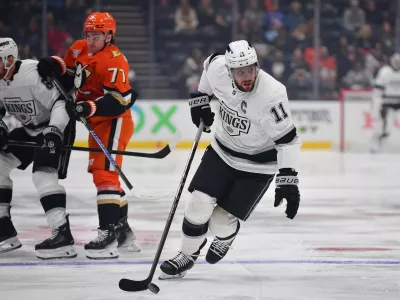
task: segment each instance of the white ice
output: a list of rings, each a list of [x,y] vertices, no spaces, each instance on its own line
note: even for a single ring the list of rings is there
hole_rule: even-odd
[[[119,290],[118,281],[124,277],[141,281],[147,276],[184,167],[188,157],[188,151],[177,150],[163,160],[125,158],[123,169],[140,194],[164,197],[157,200],[130,200],[129,220],[137,235],[142,253],[121,253],[119,260],[100,262],[86,260],[82,245],[96,236],[97,218],[95,192],[90,175],[86,173],[86,153],[73,153],[68,179],[63,181],[68,192],[68,211],[79,257],[70,260],[45,262],[37,259],[33,250],[34,244],[48,237],[50,233],[32,183],[30,170],[13,172],[14,188],[12,214],[23,248],[0,256],[0,300],[6,300],[72,300],[153,299],[250,300],[254,299],[277,300],[301,299],[314,300],[400,299],[400,155],[341,154],[333,152],[302,151],[299,170],[301,205],[298,216],[292,221],[285,217],[283,207],[273,208],[273,185],[248,221],[244,223],[232,249],[221,263],[209,266],[202,257],[186,277],[178,281],[158,281],[159,268],[153,281],[162,289],[157,296],[148,291],[129,293]],[[185,189],[161,258],[166,260],[175,254],[180,245],[180,231],[185,200],[189,197]],[[188,181],[199,163],[203,151],[198,151]]]

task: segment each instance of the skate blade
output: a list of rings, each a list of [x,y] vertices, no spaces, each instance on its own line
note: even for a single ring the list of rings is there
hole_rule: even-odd
[[[184,272],[174,275],[169,275],[163,272],[161,272],[160,276],[157,278],[160,280],[171,280],[183,278],[186,275],[187,271],[184,271]]]
[[[22,247],[22,244],[17,237],[13,237],[1,242],[0,243],[0,254],[12,251]]]
[[[86,257],[89,259],[97,260],[106,259],[115,259],[119,258],[119,253],[117,249],[113,247],[108,248],[99,250],[86,250]]]
[[[36,256],[40,259],[44,260],[51,259],[62,259],[73,258],[77,257],[77,253],[74,246],[70,245],[71,246],[66,246],[55,249],[43,250],[36,250]]]
[[[122,251],[133,252],[141,252],[141,250],[135,242],[134,238],[129,240],[125,240],[121,245],[118,245],[118,250]]]

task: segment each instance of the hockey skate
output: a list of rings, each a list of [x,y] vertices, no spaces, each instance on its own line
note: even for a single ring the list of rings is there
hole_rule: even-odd
[[[210,264],[215,264],[220,261],[223,257],[225,257],[234,240],[235,239],[231,239],[227,242],[220,239],[219,240],[216,236],[213,241],[206,255],[206,261]]]
[[[84,246],[86,253],[86,257],[90,259],[115,259],[119,257],[119,254],[117,250],[118,243],[115,231],[114,225],[110,224],[107,229],[103,230],[99,228],[98,231],[98,236],[92,241]]]
[[[115,227],[115,231],[117,238],[118,243],[118,247],[120,250],[124,249],[134,252],[139,252],[142,250],[137,246],[136,242],[136,238],[128,223],[127,219],[127,215],[119,220]]]
[[[74,247],[74,240],[71,233],[70,228],[69,220],[67,215],[67,222],[59,227],[52,231],[52,236],[41,243],[35,245],[36,254],[38,258],[43,259],[52,259],[69,258],[73,258],[77,257],[77,253]]]
[[[20,248],[22,245],[18,238],[17,237],[17,232],[12,222],[10,217],[4,217],[0,218],[0,254],[15,250],[16,249]]]
[[[194,265],[200,253],[201,249],[206,245],[207,239],[205,239],[198,251],[197,251],[191,255],[187,255],[180,251],[174,258],[165,261],[161,264],[160,268],[162,272],[159,277],[159,280],[166,280],[182,278],[186,275],[187,271],[191,269]]]

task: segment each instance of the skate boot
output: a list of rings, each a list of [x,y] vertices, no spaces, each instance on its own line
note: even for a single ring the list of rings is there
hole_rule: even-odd
[[[211,245],[210,246],[208,251],[206,255],[206,261],[210,264],[215,264],[220,261],[223,257],[225,257],[235,238],[230,238],[226,241],[217,237],[215,237]]]
[[[74,240],[71,233],[70,228],[69,220],[68,215],[66,218],[67,222],[59,227],[52,231],[52,236],[41,243],[35,245],[36,256],[41,259],[52,259],[69,258],[73,258],[77,257],[77,253],[74,247]]]
[[[141,250],[137,245],[135,241],[137,239],[136,238],[128,223],[127,219],[127,215],[126,217],[121,218],[115,226],[115,231],[117,238],[118,244],[118,248],[121,249],[125,249],[129,250],[133,252],[140,252]]]
[[[180,251],[176,256],[171,259],[165,261],[161,264],[160,268],[162,272],[159,277],[159,280],[177,279],[185,276],[188,270],[190,270],[194,265],[200,253],[201,249],[206,245],[207,239],[205,239],[198,251],[197,251],[191,255],[187,255]]]
[[[98,236],[92,241],[84,246],[86,253],[86,257],[90,259],[115,259],[119,257],[119,254],[117,250],[117,246],[118,244],[116,235],[114,225],[110,224],[107,229],[102,229],[98,228]]]
[[[22,245],[18,238],[17,237],[17,232],[12,222],[10,217],[4,217],[0,218],[0,254],[15,250],[16,249],[20,248]]]

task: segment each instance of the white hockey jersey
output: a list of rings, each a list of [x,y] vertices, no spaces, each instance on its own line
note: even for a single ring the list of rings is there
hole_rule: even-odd
[[[223,55],[213,55],[205,60],[203,73],[198,88],[199,92],[217,96],[220,104],[219,118],[211,145],[218,154],[227,164],[236,169],[249,172],[267,174],[274,174],[281,168],[290,168],[295,169],[301,145],[301,140],[297,135],[292,120],[285,86],[264,71],[260,70],[256,79],[254,89],[247,93],[238,90],[234,84],[225,64],[225,59]]]
[[[394,70],[390,65],[386,65],[379,70],[375,79],[374,91],[374,95],[375,101],[377,100],[389,104],[400,104],[400,70]]]
[[[10,80],[0,80],[0,109],[2,112],[0,117],[4,117],[5,111],[18,120],[30,136],[35,136],[42,132],[45,127],[49,125],[55,126],[63,132],[69,121],[69,117],[65,109],[65,100],[56,100],[61,96],[56,87],[50,84],[45,84],[37,71],[37,60],[18,60],[15,64],[15,69],[14,74]]]

